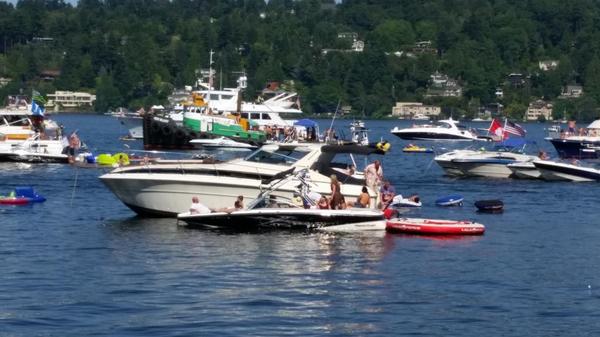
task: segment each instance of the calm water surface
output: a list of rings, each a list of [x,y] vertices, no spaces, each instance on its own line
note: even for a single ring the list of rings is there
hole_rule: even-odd
[[[458,179],[446,177],[429,154],[402,154],[404,142],[388,133],[394,125],[409,125],[399,121],[369,121],[372,140],[382,137],[392,142],[392,151],[383,158],[385,174],[403,195],[418,191],[425,205],[410,216],[474,220],[485,224],[488,232],[480,238],[437,239],[384,233],[347,235],[288,233],[237,234],[180,228],[173,219],[142,219],[124,206],[97,180],[102,171],[58,165],[38,165],[27,168],[16,164],[0,165],[0,188],[4,194],[17,185],[32,185],[49,200],[33,206],[1,207],[0,252],[2,271],[0,278],[0,336],[123,336],[276,335],[386,336],[409,335],[436,336],[600,336],[600,223],[598,201],[600,185],[593,183],[552,183],[520,180]],[[117,138],[126,131],[115,120],[105,116],[55,115],[67,130],[77,130],[96,153],[141,147],[140,142],[121,143]],[[504,214],[476,214],[474,200],[500,197],[505,203]],[[448,209],[433,206],[435,198],[454,192],[465,195],[465,206]],[[543,124],[526,124],[531,139],[537,140],[539,146],[555,153],[550,144],[543,141]],[[434,144],[439,152],[448,144]]]

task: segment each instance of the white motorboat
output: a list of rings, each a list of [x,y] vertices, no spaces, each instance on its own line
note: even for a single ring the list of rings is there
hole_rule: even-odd
[[[303,143],[301,144],[280,144],[266,145],[252,153],[244,159],[235,159],[224,162],[205,163],[198,161],[167,163],[158,163],[135,167],[122,167],[100,177],[104,184],[126,205],[139,214],[165,216],[172,216],[188,210],[192,196],[198,195],[202,203],[212,208],[219,208],[233,203],[237,196],[243,195],[245,200],[253,200],[267,183],[274,178],[297,169],[308,168],[311,185],[314,191],[321,194],[330,194],[330,175],[335,173],[342,184],[341,193],[350,201],[360,195],[364,181],[336,171],[331,167],[348,166],[335,160],[341,157],[347,159],[348,154],[363,155],[386,153],[377,147],[350,145],[328,145],[316,143]],[[276,189],[272,195],[291,198],[299,182],[291,180]],[[371,205],[376,205],[376,191],[369,191],[372,198]]]
[[[8,161],[21,162],[46,163],[68,163],[68,155],[62,152],[66,146],[65,141],[58,139],[41,139],[39,134],[36,134],[25,141],[20,141],[0,142],[0,161],[4,162]]]
[[[19,108],[10,106],[0,110],[0,142],[9,141],[23,141],[35,136],[35,128],[33,120],[34,117],[28,106],[24,108],[19,107]],[[59,128],[56,122],[52,120],[42,118],[41,122],[44,130],[48,132],[56,132]]]
[[[509,178],[513,173],[507,165],[512,163],[523,162],[530,162],[538,158],[530,155],[523,154],[525,141],[519,138],[514,138],[506,141],[489,151],[485,150],[476,151],[470,150],[459,150],[446,153],[435,157],[434,160],[445,170],[448,175],[467,176],[475,176],[499,178]]]
[[[374,224],[384,221],[384,212],[375,209],[353,208],[341,210],[319,209],[315,206],[317,202],[310,197],[310,186],[306,178],[308,174],[308,169],[302,169],[295,173],[292,173],[272,183],[266,190],[262,192],[248,205],[247,209],[230,209],[202,214],[186,212],[178,214],[177,218],[190,226],[203,226],[247,231],[261,229],[299,229],[303,230],[320,229],[330,227],[339,229],[341,227],[346,228],[350,225],[355,225],[365,229],[368,224],[371,231]],[[291,179],[301,183],[297,187],[297,201],[278,198],[271,193]]]
[[[545,160],[536,160],[532,162],[541,173],[542,178],[548,180],[558,180],[578,182],[600,181],[600,170],[595,168],[580,166],[576,164]]]
[[[391,130],[391,133],[403,139],[410,140],[453,140],[472,141],[478,139],[478,135],[474,131],[467,129],[451,118],[447,120],[441,120],[434,124],[419,125],[415,125],[409,128],[405,128],[401,129],[397,127]]]
[[[197,147],[206,148],[226,148],[245,149],[249,150],[252,149],[256,149],[256,146],[248,143],[238,142],[226,137],[217,137],[219,138],[205,139],[194,139],[189,142]]]

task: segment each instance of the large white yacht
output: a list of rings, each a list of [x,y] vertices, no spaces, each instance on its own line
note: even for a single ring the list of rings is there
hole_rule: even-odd
[[[465,128],[456,121],[451,118],[447,120],[440,120],[434,124],[416,125],[409,128],[405,128],[401,129],[397,127],[391,130],[391,133],[403,139],[410,140],[457,140],[470,141],[478,139],[478,135],[474,132]]]
[[[237,79],[237,88],[224,88],[221,90],[215,90],[208,82],[207,84],[198,79],[197,86],[202,89],[194,92],[201,94],[206,102],[211,113],[225,115],[232,112],[240,111],[240,117],[255,123],[260,126],[272,125],[283,126],[291,126],[292,124],[282,118],[279,114],[288,114],[297,115],[303,112],[295,106],[297,98],[297,93],[293,92],[277,92],[272,96],[262,101],[252,102],[241,101],[241,91],[247,87],[247,79],[244,75]]]
[[[197,195],[202,203],[212,208],[232,206],[237,196],[242,195],[248,202],[254,199],[265,186],[272,180],[299,169],[308,168],[312,191],[322,194],[330,195],[330,176],[335,173],[342,184],[341,191],[347,200],[355,200],[360,194],[365,182],[333,168],[340,167],[347,167],[350,154],[359,155],[383,154],[383,151],[373,147],[354,145],[330,145],[307,143],[300,144],[273,144],[264,146],[243,159],[235,159],[223,162],[179,161],[165,161],[142,166],[122,167],[100,177],[103,183],[127,206],[139,214],[158,216],[174,216],[188,210],[193,196]],[[292,198],[293,192],[297,190],[298,181],[292,180],[277,188],[272,194],[285,198]],[[378,194],[371,190],[372,205],[376,204],[375,199]]]

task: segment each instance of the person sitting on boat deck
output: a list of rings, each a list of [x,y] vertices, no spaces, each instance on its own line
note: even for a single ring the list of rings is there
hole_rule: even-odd
[[[379,191],[380,193],[380,201],[379,208],[383,208],[387,206],[393,199],[396,194],[395,188],[392,186],[388,180],[385,180]]]
[[[370,196],[368,192],[368,188],[364,185],[362,188],[361,194],[358,196],[356,201],[352,203],[353,202],[349,202],[347,206],[349,207],[360,208],[369,208],[370,206]]]
[[[239,210],[244,208],[243,199],[243,195],[239,195],[236,199],[235,203],[234,201],[234,206],[235,210]]]
[[[542,160],[549,160],[550,158],[546,152],[542,150],[540,150],[538,154],[538,158]]]
[[[367,186],[376,193],[378,191],[383,179],[383,170],[381,164],[379,160],[375,160],[374,162],[366,166],[364,170],[364,174]]]
[[[321,197],[318,202],[317,207],[319,209],[329,209],[329,201],[325,196],[321,196]]]
[[[343,196],[341,193],[341,187],[336,175],[332,173],[331,177],[331,181],[330,185],[331,191],[330,208],[333,209],[344,209],[345,207],[345,201]]]
[[[197,196],[193,196],[192,199],[192,203],[189,210],[190,214],[207,214],[212,212],[212,210],[199,202],[199,198]]]

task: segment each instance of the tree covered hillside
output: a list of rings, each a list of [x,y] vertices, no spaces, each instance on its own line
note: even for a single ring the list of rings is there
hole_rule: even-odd
[[[396,101],[418,101],[440,105],[448,110],[473,115],[480,105],[501,101],[507,114],[521,118],[529,102],[536,99],[554,101],[556,114],[566,112],[588,119],[596,117],[600,93],[600,2],[591,0],[346,0],[337,5],[332,1],[302,0],[190,0],[82,0],[74,7],[61,0],[21,0],[15,6],[0,2],[0,77],[11,78],[11,82],[0,90],[1,97],[34,87],[44,93],[60,90],[83,90],[97,93],[96,110],[103,111],[120,106],[139,107],[164,102],[172,89],[194,83],[199,68],[208,68],[209,50],[215,50],[214,66],[225,85],[231,86],[237,76],[236,71],[245,71],[249,77],[248,99],[253,98],[269,79],[292,84],[301,93],[303,110],[310,113],[332,112],[338,104],[351,105],[355,113],[371,116],[387,115]],[[437,72],[453,79],[463,88],[459,98],[431,95],[432,75]],[[576,99],[557,99],[563,87],[570,84],[583,85],[584,96]],[[522,74],[522,82],[509,81],[509,74]],[[556,61],[546,70],[541,69],[539,61]],[[495,95],[498,88],[504,90],[502,99]]]

